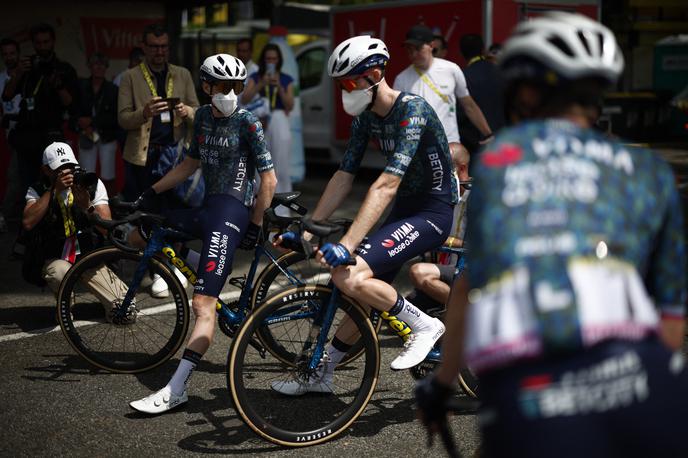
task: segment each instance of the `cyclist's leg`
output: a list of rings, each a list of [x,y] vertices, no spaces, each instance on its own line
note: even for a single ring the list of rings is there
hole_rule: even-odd
[[[420,262],[411,266],[409,273],[409,277],[415,288],[426,294],[435,301],[441,304],[445,304],[449,296],[450,286],[454,273],[455,267],[452,265],[446,265]]]
[[[248,224],[249,212],[247,207],[233,197],[225,195],[215,195],[207,197],[203,208],[195,212],[184,211],[170,212],[169,218],[182,217],[174,225],[185,231],[196,232],[200,226],[204,235],[198,277],[195,285],[192,306],[196,318],[194,327],[178,367],[167,385],[161,390],[148,397],[130,404],[135,409],[149,413],[160,413],[187,401],[186,385],[193,371],[208,348],[212,340],[216,319],[215,304],[231,270],[234,252],[242,238]]]
[[[415,333],[414,341],[393,364],[393,369],[404,369],[412,366],[423,360],[443,331],[443,326],[440,321],[430,317],[403,297],[387,282],[377,278],[397,271],[405,262],[422,253],[442,244],[451,225],[451,212],[421,212],[414,216],[406,217],[390,222],[369,237],[364,246],[360,249],[356,265],[348,268],[338,268],[333,271],[333,281],[346,294],[381,311],[386,311],[407,323]]]

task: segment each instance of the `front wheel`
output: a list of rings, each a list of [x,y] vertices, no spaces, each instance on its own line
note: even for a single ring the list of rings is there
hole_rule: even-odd
[[[123,308],[124,297],[133,281],[134,274],[142,259],[142,254],[125,252],[113,247],[107,247],[87,254],[69,270],[62,282],[58,295],[58,313],[61,329],[73,349],[92,364],[108,371],[119,373],[137,373],[155,368],[173,356],[183,344],[189,325],[189,306],[186,292],[170,269],[159,260],[152,258],[148,262],[145,278],[149,285],[140,285],[130,305]],[[152,283],[156,283],[157,295]]]
[[[336,313],[327,335],[327,342],[331,341],[339,326],[345,319],[360,335],[363,349],[360,357],[338,365],[331,376],[322,376],[322,364],[327,362],[327,354],[323,355],[319,368],[314,371],[308,369],[308,363],[315,351],[321,351],[316,344],[321,328],[316,324],[329,304],[332,290],[321,286],[303,286],[287,290],[267,300],[250,315],[233,341],[229,352],[227,369],[228,385],[236,410],[247,425],[265,439],[284,446],[306,446],[328,441],[347,429],[364,410],[374,391],[377,382],[380,360],[377,336],[368,316],[358,304],[343,296],[339,296]],[[271,336],[291,355],[289,363],[284,362],[262,347],[261,336],[268,328]],[[307,380],[319,379],[318,393],[306,390],[299,396],[284,395],[285,384],[308,386]]]

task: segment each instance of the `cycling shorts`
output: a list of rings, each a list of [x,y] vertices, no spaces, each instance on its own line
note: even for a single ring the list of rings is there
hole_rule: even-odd
[[[453,211],[453,205],[436,199],[426,199],[419,201],[412,199],[403,199],[403,202],[397,200],[389,216],[380,228],[365,239],[356,251],[359,256],[364,259],[374,273],[375,278],[388,282],[392,281],[404,263],[426,252],[442,245],[447,238],[452,227]]]
[[[672,353],[654,337],[640,342],[614,340],[601,343],[579,354],[553,360],[533,362],[482,374],[480,380],[482,406],[479,418],[482,430],[485,456],[493,457],[525,456],[530,457],[688,457],[688,443],[685,439],[685,415],[688,410],[688,374],[681,353]]]
[[[231,270],[235,250],[245,233],[249,219],[249,208],[232,196],[223,194],[215,194],[206,197],[202,207],[198,208],[168,211],[163,214],[171,225],[200,238],[203,244],[200,256],[197,278],[194,288],[195,293],[213,297],[218,297]]]

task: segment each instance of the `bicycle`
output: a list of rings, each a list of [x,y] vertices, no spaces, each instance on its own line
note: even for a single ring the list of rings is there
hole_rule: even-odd
[[[277,444],[294,447],[313,445],[332,439],[347,429],[364,411],[375,390],[379,373],[380,355],[376,325],[373,320],[380,312],[370,313],[356,301],[340,293],[334,285],[306,285],[290,288],[270,297],[253,312],[240,328],[230,348],[227,364],[227,381],[236,411],[246,424],[260,436]],[[333,391],[324,398],[322,394],[310,393],[302,397],[288,399],[271,388],[273,384],[292,379],[304,381],[312,377],[319,377],[318,369],[329,360],[324,348],[337,331],[341,333],[340,324],[348,317],[347,333],[339,339],[359,335],[356,346],[357,358],[350,357],[353,349],[338,366],[333,381],[325,383]],[[273,358],[270,353],[254,346],[252,342],[263,341],[261,335],[265,328],[279,323],[289,327],[289,331],[281,334],[292,339],[281,343],[293,353],[293,359],[286,364]],[[328,222],[315,222],[304,219],[298,222],[301,231],[305,230],[320,238],[319,246],[325,237],[342,230],[342,226]],[[405,323],[392,325],[403,340]],[[383,319],[394,319],[387,314]]]
[[[113,202],[112,206],[132,213],[122,219],[109,221],[94,218],[94,223],[106,229],[112,246],[99,249],[84,256],[67,273],[58,292],[58,315],[61,329],[73,349],[94,366],[116,373],[137,373],[153,369],[171,358],[184,343],[189,325],[189,303],[187,291],[173,271],[177,269],[192,286],[196,279],[196,274],[186,261],[178,255],[172,243],[189,241],[195,237],[164,225],[160,216],[139,212],[132,203]],[[218,298],[217,307],[219,326],[223,333],[231,337],[249,313],[273,291],[288,285],[298,285],[307,282],[327,282],[330,274],[316,263],[311,263],[302,253],[290,252],[278,257],[258,243],[247,276],[230,278],[228,283],[242,290],[237,301],[228,303]],[[300,192],[276,194],[266,214],[262,240],[266,239],[269,231],[285,227],[302,217],[282,217],[275,215],[274,208],[280,205],[287,206],[301,215],[308,211],[295,201]],[[152,227],[147,245],[143,251],[129,246],[114,235],[115,229],[124,224],[142,224]],[[141,282],[155,273],[168,284],[171,299],[157,299],[145,292]],[[265,348],[283,361],[290,361],[292,356],[279,346],[279,339],[266,330],[262,333],[267,342],[260,348]],[[86,286],[95,279],[99,282],[101,293],[96,293]],[[265,258],[269,264],[256,276],[259,262]],[[105,306],[105,320],[100,309]]]

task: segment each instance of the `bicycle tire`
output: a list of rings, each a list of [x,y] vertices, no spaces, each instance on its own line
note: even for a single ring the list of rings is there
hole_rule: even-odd
[[[468,366],[460,369],[458,377],[458,381],[460,386],[464,393],[473,398],[479,398],[479,379]]]
[[[147,293],[145,288],[140,287],[135,297],[135,319],[125,324],[114,324],[105,317],[108,311],[104,300],[99,299],[91,290],[83,286],[97,269],[109,281],[108,294],[115,299],[107,304],[116,306],[126,293],[131,282],[130,275],[141,260],[143,254],[125,252],[114,247],[106,247],[87,254],[70,269],[61,284],[58,294],[58,311],[59,323],[63,333],[73,349],[82,357],[95,366],[108,371],[118,373],[137,373],[151,370],[171,358],[183,344],[189,325],[189,305],[186,292],[174,274],[160,259],[152,258],[149,262],[149,271],[159,275],[168,285],[170,299],[157,299]]]
[[[307,284],[317,284],[325,287],[330,281],[329,269],[322,267],[312,259],[308,259],[304,253],[291,251],[282,255],[274,262],[269,262],[256,279],[251,296],[250,307],[252,311],[268,297],[270,292],[277,293],[294,286],[279,285],[276,289],[274,285],[276,279],[285,277],[282,270],[290,271]],[[261,341],[266,348],[276,357],[286,364],[290,364],[291,355],[283,352],[283,350],[270,335],[269,330],[265,329],[260,335]],[[342,361],[342,365],[362,355],[363,347],[361,343],[357,341]],[[377,333],[380,329],[382,320],[376,317],[373,323]],[[306,263],[304,267],[294,267]],[[316,283],[308,282],[315,279]],[[303,278],[305,273],[308,278]]]
[[[303,318],[288,319],[279,312],[296,307],[299,312],[325,306],[329,301],[332,290],[326,287],[308,285],[287,290],[268,299],[251,314],[233,341],[228,354],[227,373],[227,382],[236,411],[245,423],[260,436],[279,445],[294,447],[309,446],[330,440],[342,433],[362,414],[376,387],[379,372],[380,356],[377,335],[367,314],[358,304],[345,296],[339,296],[337,317],[349,316],[356,326],[364,344],[363,356],[346,364],[338,364],[333,380],[327,385],[332,391],[329,401],[323,404],[321,394],[309,393],[299,397],[287,397],[276,392],[271,384],[294,376],[299,370],[299,364],[285,364],[265,351],[263,356],[254,348],[259,330],[265,326],[286,324],[303,327],[311,331],[310,320]],[[337,330],[336,319],[329,330],[328,341]],[[309,348],[303,341],[294,342],[294,348]],[[309,360],[311,355],[307,352],[302,360]],[[338,402],[334,402],[331,398],[336,396]]]

